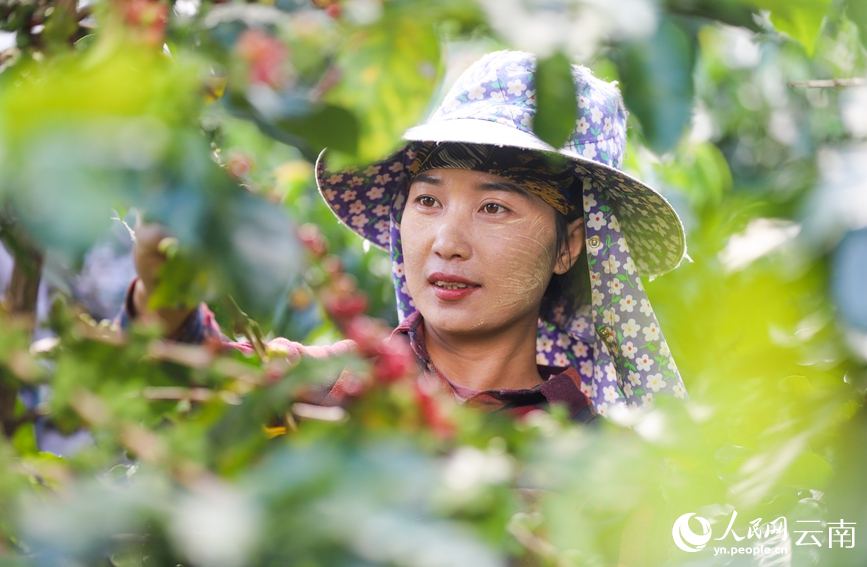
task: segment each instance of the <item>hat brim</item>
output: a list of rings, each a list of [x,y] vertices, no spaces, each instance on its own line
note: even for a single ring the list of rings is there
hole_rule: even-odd
[[[614,207],[615,217],[627,239],[638,271],[644,276],[655,277],[675,269],[686,255],[685,235],[682,223],[675,210],[662,195],[644,183],[617,169],[566,149],[557,150],[533,135],[504,124],[486,120],[466,119],[451,119],[416,126],[406,131],[402,139],[410,143],[391,156],[361,171],[356,168],[333,172],[326,169],[323,151],[316,163],[316,180],[321,195],[341,223],[386,252],[389,248],[389,222],[393,206],[403,207],[402,194],[408,179],[407,172],[412,162],[412,155],[406,155],[412,142],[461,142],[513,147],[557,154],[570,160],[575,174],[585,179],[585,211],[589,210],[586,196],[594,191],[604,191],[608,202]],[[600,219],[586,219],[589,224]],[[603,243],[608,247],[617,243]]]

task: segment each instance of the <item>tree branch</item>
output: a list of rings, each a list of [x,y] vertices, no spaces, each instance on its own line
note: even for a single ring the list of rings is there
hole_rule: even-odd
[[[7,214],[0,214],[0,235],[14,257],[14,266],[11,280],[3,302],[3,307],[12,315],[24,318],[28,329],[32,332],[36,323],[36,304],[43,263],[43,255],[28,239],[11,215]],[[5,435],[11,438],[20,423],[15,414],[19,384],[16,379],[3,376],[0,372],[0,427]]]
[[[792,88],[836,88],[857,86],[861,86],[867,84],[867,80],[860,78],[843,78],[839,79],[822,79],[803,81],[790,81],[788,85]]]

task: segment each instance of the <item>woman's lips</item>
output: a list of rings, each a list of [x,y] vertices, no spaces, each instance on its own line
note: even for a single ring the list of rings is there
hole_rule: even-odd
[[[446,301],[456,301],[464,298],[480,288],[480,284],[459,276],[451,275],[437,272],[432,274],[428,278],[429,284],[433,286],[436,296],[440,299]]]

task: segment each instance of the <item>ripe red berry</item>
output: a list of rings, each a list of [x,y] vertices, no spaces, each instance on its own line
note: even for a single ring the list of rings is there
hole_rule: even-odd
[[[364,356],[375,356],[378,352],[379,344],[390,335],[389,331],[386,325],[379,320],[363,316],[359,316],[351,320],[346,327],[345,336],[357,344],[358,352]]]
[[[456,427],[444,414],[437,401],[420,383],[416,382],[415,387],[416,401],[419,407],[419,413],[424,423],[440,438],[445,439],[452,437],[454,435]]]
[[[307,223],[298,228],[298,236],[301,241],[315,257],[321,257],[326,254],[327,250],[325,239],[316,225],[311,223]]]
[[[331,276],[335,276],[343,271],[343,266],[342,262],[338,256],[330,255],[323,258],[321,262],[321,266],[326,273]]]
[[[228,171],[230,175],[237,179],[244,179],[251,172],[253,165],[253,158],[242,152],[234,151],[231,154],[226,165]]]
[[[377,350],[378,356],[373,368],[373,374],[376,379],[384,383],[391,383],[405,377],[415,365],[415,359],[411,348],[405,337],[397,335],[380,341]]]
[[[249,73],[248,78],[251,83],[263,83],[275,88],[279,87],[284,78],[283,65],[286,54],[286,49],[283,43],[261,30],[249,29],[242,33],[238,40],[236,47],[239,56],[249,64]]]
[[[362,314],[367,310],[367,300],[365,294],[358,292],[347,294],[335,294],[325,298],[325,307],[328,313],[337,320],[347,320]]]
[[[147,44],[156,46],[162,44],[164,37],[165,27],[168,20],[168,6],[161,2],[150,0],[131,0],[124,5],[123,12],[125,21],[139,32],[137,36]]]

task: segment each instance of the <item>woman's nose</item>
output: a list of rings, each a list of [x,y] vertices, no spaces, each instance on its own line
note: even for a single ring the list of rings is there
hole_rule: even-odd
[[[431,252],[444,259],[468,259],[472,254],[472,248],[470,244],[470,237],[469,224],[471,220],[463,218],[455,211],[450,211],[440,216]]]

